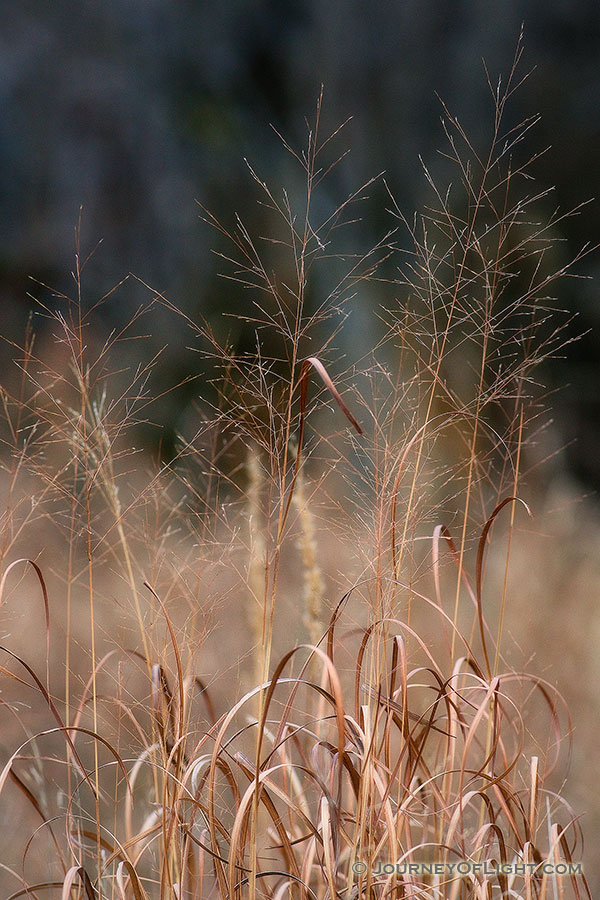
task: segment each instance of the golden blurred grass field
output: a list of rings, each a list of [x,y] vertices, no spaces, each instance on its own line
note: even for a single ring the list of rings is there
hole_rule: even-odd
[[[530,168],[511,157],[529,123],[503,131],[503,111],[513,85],[495,95],[494,137],[487,157],[476,154],[456,121],[448,125],[462,193],[457,197],[433,187],[433,204],[420,221],[406,222],[390,197],[394,219],[408,230],[412,249],[402,250],[392,232],[361,256],[334,249],[342,225],[351,221],[367,184],[330,211],[316,201],[333,138],[319,135],[320,103],[304,149],[295,155],[305,174],[306,194],[294,200],[250,172],[267,208],[278,270],[262,259],[262,242],[237,219],[231,229],[207,212],[206,218],[232,246],[224,261],[240,315],[256,321],[256,353],[238,353],[212,324],[185,318],[203,363],[196,406],[187,410],[172,459],[156,458],[136,445],[155,398],[175,389],[153,381],[153,359],[142,362],[132,348],[158,308],[180,316],[175,303],[148,287],[147,301],[123,328],[104,332],[97,308],[118,301],[118,290],[96,301],[85,292],[86,255],[77,244],[73,296],[40,296],[37,309],[48,321],[37,340],[32,329],[12,349],[18,371],[3,386],[0,714],[2,718],[0,797],[2,895],[119,898],[391,897],[589,897],[600,876],[589,836],[598,830],[595,664],[598,513],[561,471],[543,383],[544,365],[569,343],[551,295],[578,260],[553,267],[556,219],[542,225],[534,216],[536,192],[521,192]],[[384,291],[381,339],[365,356],[335,350],[354,294]],[[376,870],[381,863],[530,865],[527,874],[504,871],[441,874]],[[309,285],[320,265],[334,266],[330,293],[316,302]],[[543,868],[584,861],[585,874],[553,876]]]

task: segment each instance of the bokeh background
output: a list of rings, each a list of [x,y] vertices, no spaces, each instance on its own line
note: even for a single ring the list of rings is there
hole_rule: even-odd
[[[430,198],[419,155],[442,181],[457,174],[444,172],[440,95],[480,149],[488,146],[493,112],[482,59],[493,78],[508,74],[521,25],[525,34],[521,74],[534,70],[511,101],[510,114],[514,122],[540,113],[541,122],[530,131],[521,156],[547,149],[534,166],[540,189],[554,188],[538,210],[545,217],[558,207],[563,212],[600,195],[600,8],[594,0],[506,0],[498,4],[459,0],[446,3],[398,2],[237,0],[221,3],[110,0],[106,3],[31,1],[5,5],[0,40],[0,316],[18,336],[31,306],[32,277],[61,290],[71,290],[75,225],[82,206],[82,242],[87,249],[103,241],[85,282],[89,296],[98,296],[131,270],[192,315],[198,311],[214,320],[231,301],[231,291],[218,276],[214,233],[200,222],[198,200],[221,217],[237,213],[252,225],[257,221],[256,197],[243,157],[277,185],[293,185],[295,163],[268,125],[272,124],[296,146],[304,144],[304,116],[312,117],[321,82],[325,85],[325,119],[333,125],[353,116],[342,140],[352,151],[328,183],[333,201],[341,202],[351,190],[383,170],[400,208],[409,216]],[[566,385],[553,402],[566,465],[588,492],[600,487],[600,411],[597,371],[599,356],[597,278],[562,284],[560,303],[579,314],[571,333],[584,335],[548,373],[551,388]],[[560,225],[565,261],[585,243],[598,241],[598,202],[591,202]],[[363,250],[390,226],[382,185],[371,188],[377,199],[360,235]],[[170,330],[170,346],[160,362],[174,377],[185,377],[176,345],[185,337],[172,316],[158,331]],[[133,288],[104,309],[108,318],[133,310],[140,298]],[[576,270],[583,276],[597,276],[600,254],[591,254]],[[172,403],[155,411],[167,432],[176,425]],[[243,345],[250,337],[234,322],[233,342]],[[356,338],[365,331],[359,308],[355,316]],[[182,392],[178,402],[184,405],[193,398]]]
[[[564,263],[587,242],[599,242],[600,167],[600,6],[596,0],[452,0],[426,3],[421,0],[300,0],[230,0],[208,3],[185,0],[109,0],[103,2],[24,0],[3,7],[0,37],[0,332],[20,342],[34,296],[46,296],[40,282],[59,291],[73,291],[74,230],[81,212],[82,245],[89,250],[102,240],[85,275],[86,296],[92,303],[131,271],[191,316],[202,315],[216,326],[223,311],[235,308],[237,293],[220,277],[219,236],[202,222],[198,202],[231,222],[235,213],[260,232],[261,214],[244,157],[277,187],[298,185],[297,167],[270,124],[296,147],[305,143],[305,116],[312,118],[321,83],[325,86],[325,130],[351,118],[341,143],[352,150],[328,181],[329,200],[335,204],[383,169],[397,203],[409,218],[431,199],[420,156],[442,182],[457,175],[438,152],[445,149],[439,94],[481,150],[489,145],[494,109],[482,59],[493,81],[510,71],[520,29],[525,27],[521,74],[532,71],[511,100],[510,121],[541,115],[520,149],[522,160],[545,149],[533,167],[539,191],[552,190],[536,205],[541,219],[583,205],[576,216],[564,217],[555,231]],[[538,531],[516,549],[517,564],[527,575],[513,625],[523,649],[536,645],[541,671],[561,684],[577,723],[569,800],[587,813],[588,844],[593,847],[600,824],[600,804],[596,802],[598,706],[594,649],[600,636],[597,610],[600,464],[599,303],[600,253],[589,253],[575,269],[582,279],[561,281],[558,305],[577,314],[568,329],[575,341],[542,372],[553,405],[552,447],[563,448],[543,470]],[[147,358],[164,346],[154,377],[171,385],[194,373],[180,347],[190,339],[183,320],[158,310],[142,353]],[[151,409],[158,426],[142,432],[149,450],[167,452],[199,389],[192,383]],[[365,251],[392,225],[382,182],[369,189],[372,202],[353,239]],[[355,348],[365,349],[374,338],[366,324],[378,302],[375,286],[358,295],[344,333]],[[133,280],[97,313],[104,329],[128,320],[148,292]],[[240,350],[252,342],[251,330],[232,318],[231,341]],[[0,381],[14,378],[11,346],[0,348]],[[40,315],[35,328],[43,335],[46,321]]]

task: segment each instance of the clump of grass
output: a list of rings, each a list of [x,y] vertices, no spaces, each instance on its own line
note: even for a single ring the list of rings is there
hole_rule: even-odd
[[[506,103],[517,86],[520,49],[506,86],[492,89],[494,116],[490,151],[482,157],[449,113],[446,128],[462,187],[456,195],[432,187],[436,206],[409,224],[390,197],[392,215],[409,229],[413,249],[404,253],[393,230],[360,258],[333,245],[372,181],[329,212],[314,197],[334,164],[326,160],[339,131],[321,140],[321,98],[304,152],[292,151],[304,175],[303,199],[280,195],[250,168],[274,231],[264,250],[239,219],[231,230],[209,213],[204,216],[232,246],[228,276],[253,299],[239,314],[256,326],[256,354],[238,354],[206,323],[187,320],[215,389],[203,398],[195,434],[182,435],[175,459],[162,465],[131,454],[131,428],[151,402],[151,361],[129,372],[121,366],[129,338],[158,303],[178,313],[169,299],[152,291],[131,321],[99,342],[83,291],[85,264],[78,246],[74,294],[40,304],[57,344],[40,354],[30,333],[18,355],[23,387],[14,398],[4,392],[6,514],[3,523],[0,604],[37,603],[44,636],[45,676],[34,662],[34,636],[26,632],[21,649],[4,640],[2,715],[20,727],[0,775],[0,802],[25,805],[37,821],[2,867],[10,898],[50,894],[93,898],[382,897],[590,896],[583,874],[558,878],[543,867],[579,861],[580,825],[559,792],[571,731],[568,711],[551,683],[511,665],[503,640],[503,618],[510,591],[509,562],[516,517],[529,512],[520,495],[543,400],[534,372],[566,342],[548,293],[572,264],[549,268],[556,218],[542,226],[533,215],[542,194],[523,194],[531,161],[520,167],[512,157],[532,121],[502,133]],[[375,351],[345,363],[333,346],[356,289],[383,297],[385,328]],[[503,521],[508,531],[503,575],[495,602],[485,580],[490,538]],[[249,691],[236,691],[222,676],[236,669],[239,657],[257,681]],[[295,642],[304,620],[310,643]],[[336,599],[329,592],[335,579],[344,583]],[[502,870],[517,863],[527,867],[520,875]],[[218,619],[230,624],[227,647]]]

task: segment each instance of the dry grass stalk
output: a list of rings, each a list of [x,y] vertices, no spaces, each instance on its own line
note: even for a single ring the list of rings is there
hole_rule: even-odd
[[[306,489],[304,473],[302,470],[299,474],[294,495],[294,503],[298,512],[300,530],[297,540],[302,562],[302,575],[304,584],[303,593],[303,603],[304,609],[303,622],[307,630],[310,643],[317,647],[324,633],[323,610],[324,586],[323,574],[318,559],[315,519],[309,499],[306,495]]]
[[[264,533],[263,508],[264,479],[258,452],[254,446],[250,446],[247,452],[247,471],[248,475],[247,502],[249,541],[248,587],[249,591],[248,618],[250,636],[252,641],[254,669],[253,674],[253,684],[260,684],[269,676],[263,668],[265,660],[263,650],[266,633],[266,620],[264,612],[266,589],[266,545]]]

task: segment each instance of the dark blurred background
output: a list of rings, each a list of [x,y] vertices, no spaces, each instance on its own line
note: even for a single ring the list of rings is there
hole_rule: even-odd
[[[420,0],[348,0],[344,2],[252,0],[207,3],[178,0],[109,0],[105,2],[25,0],[3,6],[0,36],[0,279],[2,330],[18,338],[32,304],[27,292],[42,294],[30,278],[70,292],[74,255],[74,227],[83,206],[82,244],[89,250],[102,238],[84,287],[91,302],[131,270],[192,316],[198,311],[212,320],[239,295],[221,278],[214,254],[215,234],[200,221],[197,200],[230,221],[235,211],[260,229],[255,191],[242,158],[246,157],[277,187],[295,183],[294,162],[269,127],[270,122],[295,145],[305,142],[304,116],[312,117],[321,82],[325,85],[325,114],[329,125],[354,116],[341,141],[352,150],[329,182],[332,203],[342,203],[347,193],[383,169],[398,203],[409,217],[430,198],[418,155],[431,165],[444,145],[438,92],[482,151],[488,146],[494,114],[482,59],[493,77],[508,74],[522,23],[525,33],[522,72],[536,68],[513,99],[511,117],[516,121],[540,112],[542,120],[529,136],[522,155],[551,146],[534,167],[540,189],[554,187],[544,211],[566,210],[600,194],[600,4],[595,0],[505,0],[501,3],[464,0],[425,3]],[[571,334],[586,333],[547,374],[550,388],[567,385],[554,399],[559,441],[567,445],[565,461],[586,492],[600,488],[600,451],[598,302],[600,254],[590,254],[576,270],[592,280],[566,281],[560,288],[559,304],[579,313]],[[174,381],[189,375],[178,347],[190,338],[181,321],[158,315],[153,324],[152,348],[171,343],[159,362],[165,377]],[[561,223],[565,260],[586,241],[598,242],[598,202]],[[104,308],[107,325],[128,319],[144,291],[133,281]],[[363,250],[387,228],[383,188],[375,187],[381,202],[361,226]],[[195,387],[155,412],[166,431],[173,430]],[[249,340],[241,323],[232,322],[234,344]],[[365,330],[360,308],[347,327]]]

